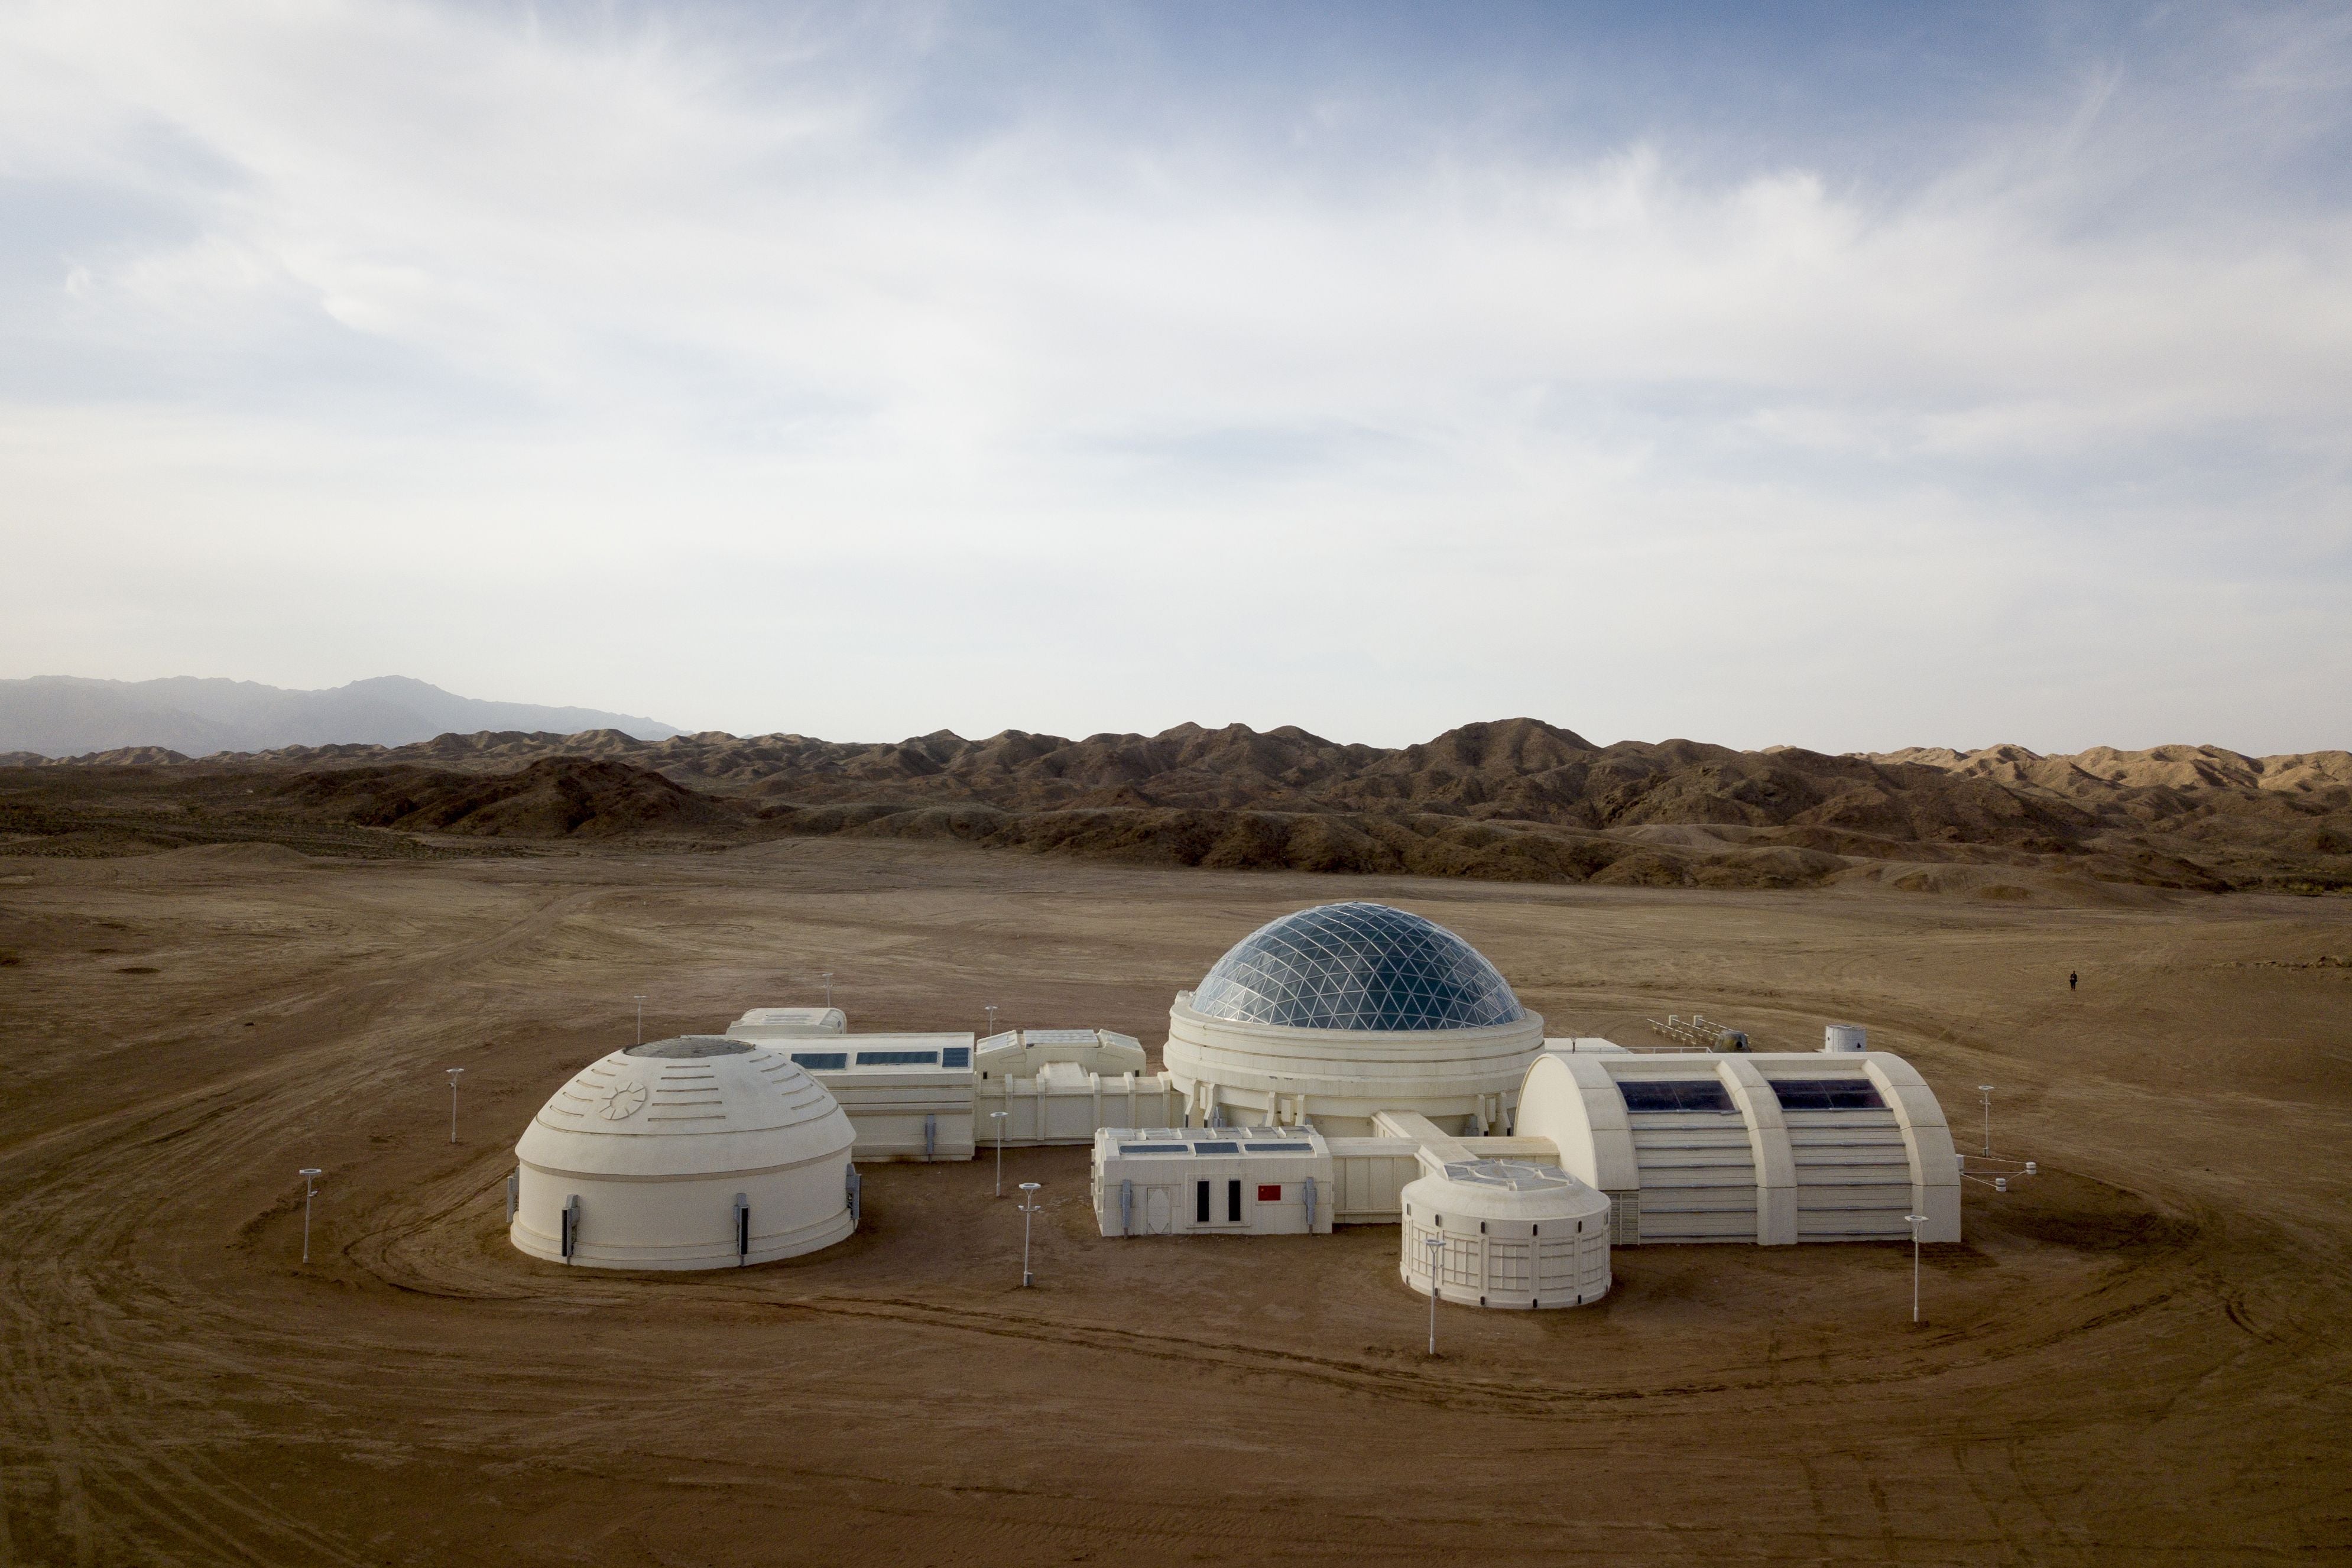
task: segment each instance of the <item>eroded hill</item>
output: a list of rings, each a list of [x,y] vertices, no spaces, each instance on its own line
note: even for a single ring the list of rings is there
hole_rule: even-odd
[[[989,845],[1179,864],[1660,884],[1798,885],[1860,876],[1938,890],[2025,897],[2050,879],[2179,888],[2352,889],[2352,757],[2341,751],[2259,759],[2205,747],[2043,758],[2018,747],[1832,756],[1787,747],[1750,752],[1685,740],[1599,746],[1565,728],[1520,719],[1466,726],[1402,749],[1336,743],[1300,729],[1180,727],[1154,736],[1104,734],[1078,740],[1013,731],[974,741],[946,732],[877,745],[710,733],[646,742],[610,729],[569,736],[485,731],[397,747],[340,746],[184,760],[145,753],[0,770],[0,831],[12,853],[108,853],[236,836],[405,846],[403,853],[562,841],[722,845],[791,833],[958,839]]]

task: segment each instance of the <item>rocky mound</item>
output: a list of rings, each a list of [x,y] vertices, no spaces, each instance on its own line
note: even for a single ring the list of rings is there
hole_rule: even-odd
[[[158,791],[209,796],[202,808],[247,832],[271,831],[268,813],[360,832],[506,839],[705,839],[829,832],[926,837],[1175,863],[1571,881],[1792,885],[1858,872],[1927,889],[2015,888],[2029,872],[2179,888],[2352,889],[2352,757],[2339,751],[2262,759],[2199,746],[2043,758],[2018,747],[1834,756],[1785,747],[1751,753],[1685,740],[1597,746],[1572,731],[1524,718],[1470,725],[1402,749],[1336,743],[1303,730],[1181,726],[1158,735],[1105,734],[1076,740],[1011,730],[976,742],[944,731],[892,743],[836,743],[791,734],[742,738],[712,732],[644,742],[614,729],[569,736],[490,730],[398,747],[338,746],[111,768],[45,767],[29,773],[118,777],[140,808],[107,831],[160,842]],[[57,810],[26,804],[15,819],[33,843]]]
[[[436,771],[395,766],[304,773],[274,790],[277,801],[307,815],[361,826],[407,831],[531,838],[730,835],[742,831],[749,814],[731,804],[692,791],[655,772],[613,762],[571,758],[543,759],[501,776]]]

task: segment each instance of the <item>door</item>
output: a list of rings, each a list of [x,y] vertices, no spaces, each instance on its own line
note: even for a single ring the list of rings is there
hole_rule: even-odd
[[[1147,1187],[1144,1210],[1146,1234],[1165,1235],[1172,1232],[1173,1189],[1163,1185]]]

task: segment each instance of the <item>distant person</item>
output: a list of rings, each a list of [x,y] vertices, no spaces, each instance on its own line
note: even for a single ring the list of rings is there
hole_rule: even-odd
[[[2074,991],[2078,986],[2079,978],[2078,973],[2070,972],[2069,980],[2070,993]]]

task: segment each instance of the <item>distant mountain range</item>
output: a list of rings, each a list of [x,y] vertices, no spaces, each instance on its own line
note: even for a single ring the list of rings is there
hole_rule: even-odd
[[[135,682],[47,676],[0,681],[0,751],[58,758],[126,748],[158,747],[190,757],[345,744],[401,747],[452,732],[522,731],[565,733],[608,729],[652,742],[677,736],[680,730],[651,718],[589,709],[496,702],[458,696],[424,682],[401,676],[376,677],[326,690],[291,690],[236,680],[180,677]]]
[[[1570,730],[1519,718],[1467,725],[1402,749],[1334,742],[1297,728],[1178,727],[1157,735],[1101,734],[1079,739],[1011,731],[974,741],[945,731],[882,744],[710,732],[640,740],[612,727],[562,733],[483,729],[398,746],[339,742],[194,761],[171,750],[134,748],[0,775],[0,854],[111,854],[259,837],[329,853],[439,852],[486,839],[723,843],[814,835],[939,839],[1156,863],[1654,885],[1799,886],[1861,879],[1913,890],[2021,899],[2099,882],[2158,887],[2352,893],[2352,756],[2337,750],[2258,758],[2204,745],[2043,756],[2016,747],[1834,756],[1783,747],[1751,752],[1685,740],[1597,745]]]

